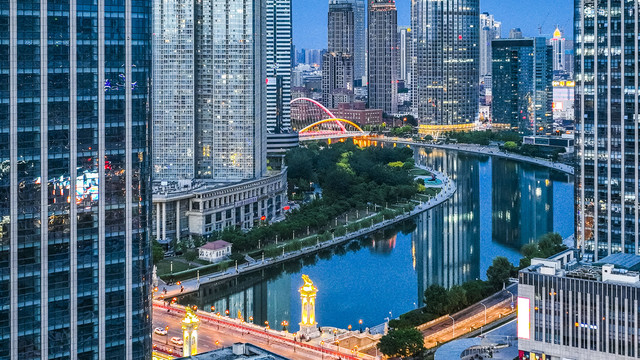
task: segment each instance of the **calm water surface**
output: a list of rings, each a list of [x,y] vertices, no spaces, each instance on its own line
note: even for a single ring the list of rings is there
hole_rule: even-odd
[[[362,318],[364,327],[378,325],[391,315],[395,317],[420,305],[424,289],[434,282],[447,287],[477,278],[485,279],[485,273],[495,256],[504,256],[517,265],[520,259],[519,248],[551,230],[567,237],[573,234],[573,177],[544,168],[503,159],[441,150],[419,149],[416,153],[416,161],[449,174],[458,184],[458,190],[449,201],[403,224],[335,248],[227,281],[203,285],[198,293],[187,295],[179,301],[184,304],[196,304],[202,309],[209,309],[212,305],[223,314],[227,308],[233,317],[239,313],[246,319],[253,316],[255,324],[269,321],[270,327],[280,329],[282,320],[290,322],[292,331],[297,331],[301,309],[298,290],[302,285],[301,274],[308,274],[318,288],[316,315],[319,326],[358,327],[358,320]]]

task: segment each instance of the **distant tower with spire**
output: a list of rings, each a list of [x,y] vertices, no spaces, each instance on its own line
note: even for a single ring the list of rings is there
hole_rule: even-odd
[[[565,40],[563,32],[557,26],[551,39],[553,58],[553,71],[566,71],[565,66]]]

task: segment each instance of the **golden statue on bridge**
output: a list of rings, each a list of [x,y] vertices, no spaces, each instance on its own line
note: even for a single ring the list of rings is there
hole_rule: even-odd
[[[317,326],[317,323],[315,317],[315,305],[316,295],[318,290],[307,275],[302,275],[302,279],[305,283],[299,290],[301,298],[302,310],[302,318],[300,324],[300,333],[309,338],[314,338],[320,336]]]
[[[197,349],[197,342],[198,338],[197,331],[200,323],[199,319],[191,307],[187,306],[185,309],[185,316],[181,322],[183,331],[183,355],[185,357],[198,354]]]

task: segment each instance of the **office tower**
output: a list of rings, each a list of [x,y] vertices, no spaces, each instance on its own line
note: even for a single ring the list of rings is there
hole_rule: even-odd
[[[322,54],[323,50],[317,49],[305,49],[304,52],[304,63],[310,65],[322,65]]]
[[[398,78],[397,39],[397,12],[394,0],[373,0],[369,3],[368,16],[368,99],[370,108],[381,109],[389,115],[397,113],[397,82]]]
[[[269,144],[269,135],[287,133],[291,131],[290,111],[291,91],[291,79],[292,65],[291,61],[292,41],[291,0],[266,0],[266,66],[267,70],[266,91],[267,140]]]
[[[501,38],[501,22],[495,21],[494,16],[486,12],[481,14],[480,15],[480,40],[479,44],[480,50],[480,61],[479,66],[480,78],[480,82],[484,82],[486,77],[490,77],[492,73],[492,57],[491,44],[492,40]]]
[[[353,59],[350,54],[328,52],[323,55],[322,88],[322,102],[325,107],[330,108],[336,108],[339,102],[339,99],[344,98],[344,91],[353,92]]]
[[[354,46],[352,55],[354,59],[354,80],[362,80],[366,73],[367,62],[366,61],[366,41],[367,43],[366,34],[366,26],[365,17],[367,10],[366,0],[348,0],[352,3],[354,11]]]
[[[512,28],[509,33],[509,39],[521,39],[523,38],[523,34],[520,28]]]
[[[586,0],[576,4],[575,31],[576,76],[575,107],[578,170],[576,178],[576,241],[586,257],[598,260],[609,254],[621,252],[640,254],[638,212],[640,208],[639,149],[640,137],[638,125],[639,101],[637,89],[639,69],[635,59],[638,55],[637,40],[639,36],[637,2],[627,2],[615,4],[604,0]]]
[[[333,95],[336,90],[345,89],[349,91],[353,91],[354,70],[354,5],[350,2],[339,0],[330,0],[329,4],[328,23],[328,51],[323,55],[322,76],[322,97],[323,105],[329,108],[336,107],[337,103],[334,102]]]
[[[231,182],[260,177],[266,173],[265,80],[266,76],[264,19],[266,15],[263,1],[240,0],[232,2],[220,0],[206,0],[196,6],[196,20],[197,26],[195,39],[196,53],[196,127],[196,178],[221,182]]]
[[[608,256],[597,264],[578,261],[574,250],[566,250],[547,259],[533,259],[530,266],[520,271],[519,276],[517,307],[517,327],[519,359],[636,359],[640,357],[640,344],[638,340],[640,305],[640,257],[632,254],[617,254]]]
[[[551,47],[546,45],[546,39],[541,37],[529,39],[506,39],[492,40],[492,60],[493,64],[492,87],[493,104],[492,115],[494,124],[500,124],[510,128],[515,129],[524,134],[545,134],[551,132],[553,124],[553,100]]]
[[[575,59],[574,42],[571,40],[565,40],[564,43],[565,50],[564,51],[565,55],[564,56],[564,69],[566,73],[566,78],[573,80],[574,78],[574,69]]]
[[[151,165],[148,146],[151,50],[151,3],[147,1],[110,6],[106,3],[45,1],[29,2],[10,0],[0,5],[0,92],[0,295],[0,357],[16,360],[78,358],[150,359],[151,355],[151,279],[148,216]]]
[[[565,40],[563,34],[558,27],[554,32],[553,37],[550,41],[553,49],[553,71],[563,72],[566,71],[565,66],[565,50],[566,52]]]
[[[153,13],[154,18],[153,25],[153,59],[160,60],[153,63],[153,99],[152,108],[153,130],[153,159],[154,179],[166,181],[189,180],[194,178],[194,141],[195,137],[194,108],[194,0],[183,1],[157,1]]]
[[[398,26],[397,40],[398,68],[398,76],[399,80],[404,80],[406,86],[411,84],[411,58],[412,52],[411,29],[407,26]]]
[[[414,103],[421,127],[432,125],[444,125],[453,130],[464,124],[472,125],[478,113],[479,48],[479,0],[445,0],[441,1],[415,0],[412,4],[412,32],[416,38],[416,54],[417,60],[414,77],[417,103]]]
[[[295,50],[296,58],[296,63],[294,66],[294,67],[298,65],[299,64],[306,64],[305,53],[306,55],[306,51],[305,49]]]

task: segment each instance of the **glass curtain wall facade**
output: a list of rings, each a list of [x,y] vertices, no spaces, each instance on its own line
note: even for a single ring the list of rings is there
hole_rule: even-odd
[[[397,12],[394,0],[372,0],[369,5],[368,22],[368,96],[369,108],[381,109],[389,115],[397,113],[398,59],[397,28]]]
[[[524,134],[543,134],[551,132],[553,124],[553,87],[552,51],[551,46],[546,46],[546,38],[535,38],[531,39],[501,39],[492,41],[492,83],[492,90],[493,100],[492,111],[493,123],[504,124]]]
[[[474,123],[478,112],[479,70],[479,0],[445,0],[441,1],[423,0],[412,0],[412,31],[416,39],[416,47],[415,88],[416,96],[414,104],[421,125],[456,125]]]
[[[599,259],[609,254],[622,252],[640,254],[638,219],[640,181],[639,176],[639,108],[638,75],[639,71],[638,54],[639,39],[638,18],[639,5],[637,1],[621,0],[575,0],[576,82],[575,93],[577,170],[576,203],[577,246],[581,248],[587,258]]]
[[[196,178],[220,182],[231,182],[260,177],[266,173],[266,101],[265,29],[266,10],[264,1],[236,0],[204,0],[195,6],[196,28],[194,35],[196,50],[195,62],[196,74],[195,78],[196,170]]]
[[[83,0],[33,1],[1,0],[0,6],[0,194],[0,357],[7,359],[148,359],[151,354],[151,280],[148,226],[149,186],[151,167],[148,151],[148,119],[151,54],[151,2],[142,0]]]
[[[154,180],[189,180],[194,178],[194,28],[194,0],[179,1],[157,0],[153,10],[154,21],[153,26],[153,57],[154,61],[153,74],[153,158]]]

